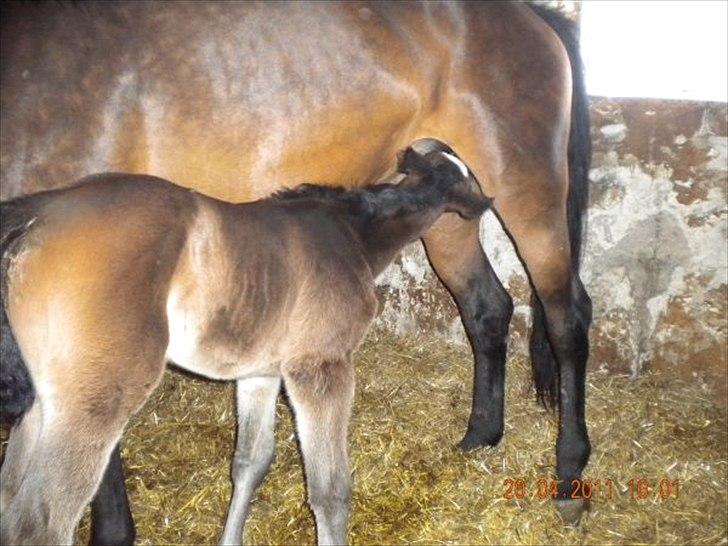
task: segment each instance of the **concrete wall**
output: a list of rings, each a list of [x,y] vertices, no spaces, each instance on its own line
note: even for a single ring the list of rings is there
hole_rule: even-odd
[[[591,107],[594,148],[590,205],[582,276],[594,302],[591,366],[635,375],[649,368],[701,382],[725,403],[726,393],[726,251],[727,229],[726,188],[728,172],[726,151],[727,135],[725,104],[635,99],[616,100],[593,98]],[[422,328],[465,343],[464,333],[448,294],[441,288],[428,266],[421,245],[413,245],[381,278],[381,294],[387,298],[378,322],[399,332]],[[514,296],[516,307],[512,329],[512,351],[527,351],[528,298],[530,293],[525,276],[509,242],[492,214],[488,213],[481,227],[481,240],[499,275]]]

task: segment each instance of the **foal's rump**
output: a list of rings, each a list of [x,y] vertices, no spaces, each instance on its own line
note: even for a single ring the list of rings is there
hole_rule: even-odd
[[[184,241],[184,224],[192,203],[188,192],[148,177],[102,174],[66,190],[43,193],[2,204],[3,222],[2,286],[9,326],[23,355],[14,364],[26,363],[36,400],[12,432],[7,456],[2,468],[3,539],[9,543],[59,543],[67,541],[84,505],[91,499],[128,416],[140,406],[162,376],[166,338],[164,319],[164,298],[175,257]],[[70,505],[49,505],[39,492],[64,497]],[[109,492],[104,502],[93,507],[109,511]],[[7,533],[12,528],[24,529],[22,537]],[[123,498],[114,505],[129,513]],[[48,461],[65,471],[53,473]],[[119,476],[115,488],[124,487]],[[45,521],[54,531],[43,528]]]
[[[86,410],[106,413],[109,419],[121,408],[115,407],[114,398],[132,405],[139,396],[125,397],[125,392],[148,391],[161,371],[166,332],[164,321],[164,298],[177,254],[184,241],[184,224],[191,210],[192,199],[188,192],[149,177],[129,177],[122,175],[102,175],[61,192],[42,194],[3,204],[3,210],[15,211],[22,207],[33,212],[24,216],[26,229],[3,257],[3,283],[6,287],[6,303],[9,319],[36,387],[40,392],[50,384],[67,401],[74,399],[64,411]],[[148,367],[151,374],[135,374],[131,369]],[[54,405],[55,395],[43,398],[47,408]],[[98,389],[101,394],[95,397],[87,394]],[[103,400],[109,392],[118,396]],[[77,382],[82,375],[86,385]]]

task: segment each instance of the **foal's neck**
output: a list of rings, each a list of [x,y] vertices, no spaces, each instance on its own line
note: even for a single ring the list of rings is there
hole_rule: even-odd
[[[351,190],[336,187],[330,187],[311,184],[304,184],[292,189],[280,191],[271,198],[285,202],[304,200],[331,205],[342,212],[342,220],[348,224],[361,242],[364,254],[372,272],[375,277],[392,261],[405,245],[421,237],[442,213],[445,206],[445,199],[437,189],[426,184],[416,184],[408,186],[385,183]]]
[[[409,188],[395,187],[377,194],[372,200],[372,212],[363,218],[356,218],[353,224],[363,245],[366,259],[374,276],[378,276],[396,257],[405,246],[421,237],[443,212],[444,206],[435,194],[417,187]]]

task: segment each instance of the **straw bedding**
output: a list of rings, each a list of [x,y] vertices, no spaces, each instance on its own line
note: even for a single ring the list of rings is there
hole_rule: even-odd
[[[649,374],[636,380],[598,372],[589,373],[587,416],[594,450],[584,478],[614,481],[612,499],[606,498],[606,488],[593,502],[579,529],[564,527],[549,499],[538,498],[537,480],[553,478],[556,416],[537,406],[531,393],[528,362],[512,356],[508,361],[506,433],[499,447],[462,453],[455,446],[465,429],[470,405],[471,362],[469,349],[430,338],[397,338],[382,332],[372,332],[357,355],[357,393],[349,437],[354,486],[349,540],[355,544],[411,543],[510,544],[602,544],[609,543],[728,544],[727,488],[728,431],[725,406],[717,405],[700,387]],[[140,544],[212,544],[220,535],[230,493],[229,468],[234,442],[234,393],[232,385],[210,382],[168,371],[161,386],[131,422],[125,434],[123,454],[127,470],[127,482]],[[304,479],[290,412],[282,397],[278,404],[277,459],[257,495],[246,528],[247,544],[294,544],[315,542],[313,518],[305,503]],[[524,478],[527,492],[524,499],[504,499],[504,480]],[[645,499],[631,498],[628,481],[645,478],[651,487]],[[662,501],[656,487],[662,478],[672,482],[670,497]],[[89,520],[86,513],[76,540],[87,543]]]

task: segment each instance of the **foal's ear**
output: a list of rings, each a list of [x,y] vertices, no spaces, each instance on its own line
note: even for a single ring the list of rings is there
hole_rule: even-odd
[[[417,173],[422,174],[431,169],[431,166],[425,158],[425,156],[417,152],[411,146],[400,152],[397,155],[398,160],[397,171],[404,174]]]

